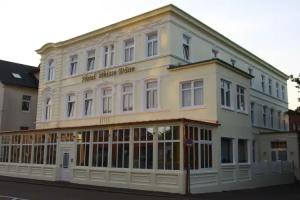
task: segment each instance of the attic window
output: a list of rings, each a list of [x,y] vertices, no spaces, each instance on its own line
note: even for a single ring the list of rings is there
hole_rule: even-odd
[[[16,73],[12,73],[12,76],[15,78],[21,79],[22,78],[20,74]]]

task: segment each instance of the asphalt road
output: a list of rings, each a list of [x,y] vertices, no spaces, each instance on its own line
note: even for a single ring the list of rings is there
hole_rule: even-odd
[[[92,200],[96,199],[107,200],[197,200],[195,199],[204,200],[255,200],[266,200],[270,199],[275,200],[300,200],[300,184],[285,185],[256,189],[235,191],[215,193],[194,195],[189,196],[183,195],[178,195],[162,193],[147,192],[121,189],[113,189],[97,187],[82,186],[78,185],[51,184],[24,182],[19,182],[3,180],[0,179],[0,200]]]

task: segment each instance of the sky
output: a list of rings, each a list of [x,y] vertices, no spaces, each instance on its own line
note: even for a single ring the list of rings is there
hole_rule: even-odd
[[[254,0],[249,1],[235,0],[108,0],[25,0],[0,0],[0,59],[36,66],[38,67],[40,56],[34,51],[46,43],[51,42],[56,42],[64,40],[98,29],[102,27],[169,4],[173,4],[256,55],[274,66],[288,75],[300,73],[300,68],[298,60],[300,57],[300,0]],[[288,81],[289,108],[294,109],[300,105],[298,101],[300,94],[295,87],[295,84]]]

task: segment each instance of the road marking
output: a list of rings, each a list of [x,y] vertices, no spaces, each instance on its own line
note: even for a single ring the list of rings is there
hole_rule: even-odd
[[[28,200],[30,199],[25,199],[12,196],[8,196],[0,195],[0,198],[8,198],[10,200]]]

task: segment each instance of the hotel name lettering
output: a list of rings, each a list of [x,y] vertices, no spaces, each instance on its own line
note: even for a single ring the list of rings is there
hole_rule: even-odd
[[[123,67],[118,69],[112,70],[107,70],[93,73],[85,75],[82,78],[82,82],[86,82],[102,78],[106,78],[118,75],[120,75],[133,72],[135,71],[135,67]]]

